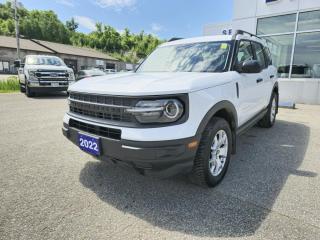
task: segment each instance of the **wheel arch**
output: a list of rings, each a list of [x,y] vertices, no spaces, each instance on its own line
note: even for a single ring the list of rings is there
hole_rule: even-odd
[[[276,83],[274,84],[272,92],[277,92],[275,93],[279,94],[279,86],[278,82],[274,82]]]
[[[211,121],[214,117],[220,117],[226,120],[229,124],[232,131],[232,153],[234,154],[236,151],[236,130],[238,127],[238,119],[237,112],[233,104],[229,101],[224,100],[224,101],[219,102],[212,107],[206,114],[202,120],[197,130],[196,137],[197,135],[200,140],[202,134],[206,127]]]

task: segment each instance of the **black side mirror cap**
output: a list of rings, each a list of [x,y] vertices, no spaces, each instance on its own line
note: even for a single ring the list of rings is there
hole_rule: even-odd
[[[247,61],[246,61],[242,64],[241,69],[241,73],[260,73],[262,69],[261,65],[260,65],[259,61],[255,60],[249,60]]]
[[[19,60],[15,60],[14,63],[14,67],[18,68],[21,67],[21,61]]]

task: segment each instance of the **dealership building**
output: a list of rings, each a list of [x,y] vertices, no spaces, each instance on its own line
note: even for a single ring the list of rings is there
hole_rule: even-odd
[[[234,0],[234,8],[232,21],[223,23],[207,24],[204,28],[204,35],[231,34],[237,29],[241,29],[255,34],[266,39],[269,45],[273,58],[274,65],[278,67],[278,73],[280,89],[280,99],[282,102],[297,103],[320,104],[320,0]]]

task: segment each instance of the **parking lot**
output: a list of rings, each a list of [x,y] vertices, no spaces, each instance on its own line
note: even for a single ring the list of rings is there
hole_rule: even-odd
[[[237,155],[233,156],[226,178],[219,186],[213,189],[206,189],[193,185],[183,176],[163,180],[142,176],[133,171],[123,169],[108,163],[98,162],[65,139],[61,133],[62,117],[67,108],[66,95],[51,95],[29,99],[18,93],[13,94],[0,94],[0,239],[195,239],[199,238],[240,239],[320,239],[320,106],[298,105],[296,110],[281,109],[276,125],[271,129],[254,128],[239,138]]]

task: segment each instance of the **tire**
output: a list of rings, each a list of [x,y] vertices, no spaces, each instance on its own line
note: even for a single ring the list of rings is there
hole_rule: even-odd
[[[20,91],[21,93],[25,93],[26,90],[24,86],[22,86],[24,85],[20,83],[19,86],[20,84]]]
[[[276,118],[278,107],[278,94],[275,92],[273,92],[270,102],[268,106],[268,110],[264,117],[259,121],[258,125],[263,128],[270,128],[274,125]]]
[[[229,163],[231,154],[232,142],[232,133],[229,125],[227,121],[222,118],[214,117],[205,129],[202,135],[198,149],[196,155],[194,162],[193,170],[191,178],[192,182],[201,185],[212,187],[216,186],[224,177],[226,173]],[[223,140],[225,138],[228,140],[219,142],[219,139]],[[221,145],[221,148],[217,147]],[[224,159],[224,162],[220,161]]]
[[[33,93],[32,90],[27,86],[29,85],[25,84],[25,93],[27,97],[34,97],[35,95],[34,91]]]

